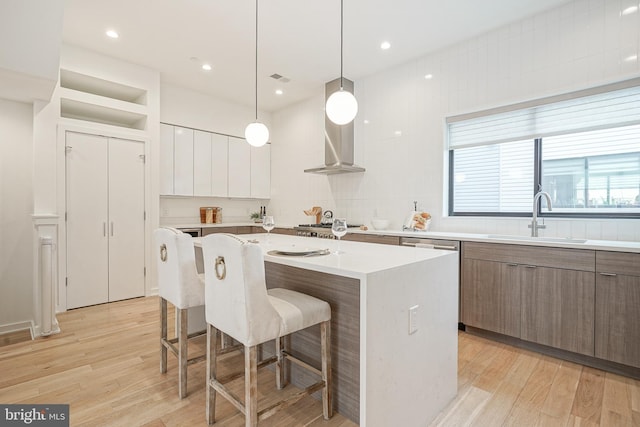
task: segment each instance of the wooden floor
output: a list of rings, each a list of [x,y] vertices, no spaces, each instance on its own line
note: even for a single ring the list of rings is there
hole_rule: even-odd
[[[169,356],[169,372],[164,375],[159,374],[158,303],[156,296],[73,310],[58,316],[63,333],[46,338],[0,347],[0,403],[70,403],[71,426],[205,426],[204,363],[189,367],[188,397],[181,401],[177,395],[176,359]],[[459,338],[459,395],[431,425],[436,426],[640,426],[640,382],[490,341],[461,332]],[[329,421],[323,421],[321,403],[310,397],[264,421],[263,426],[355,426],[338,413]],[[227,402],[219,397],[217,405],[219,426],[244,426],[244,418]],[[273,373],[262,369],[259,379],[259,391],[265,402],[296,390],[290,385],[282,393],[275,390]],[[231,371],[243,366],[241,356],[231,355],[220,362],[221,369]],[[192,345],[194,353],[205,348],[202,342]]]

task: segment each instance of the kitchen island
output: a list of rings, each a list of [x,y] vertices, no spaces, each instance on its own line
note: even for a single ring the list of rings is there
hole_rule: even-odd
[[[241,237],[259,244],[264,251],[267,286],[294,289],[326,300],[332,306],[332,358],[334,378],[334,407],[338,412],[363,426],[426,426],[457,393],[457,380],[458,254],[454,252],[420,248],[413,248],[282,235],[250,234]],[[314,363],[318,363],[317,341],[314,337],[320,331],[311,327],[291,339],[291,351]],[[283,256],[270,254],[277,249],[299,250],[308,249],[329,249],[331,254],[318,256]],[[305,386],[312,380],[291,366],[291,379],[296,386]],[[338,245],[343,253],[335,254]]]

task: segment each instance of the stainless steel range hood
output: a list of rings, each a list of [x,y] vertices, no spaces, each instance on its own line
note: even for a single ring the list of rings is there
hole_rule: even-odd
[[[351,122],[345,125],[337,125],[329,120],[325,113],[325,165],[318,167],[304,170],[305,173],[327,174],[332,174],[364,172],[364,168],[354,165],[354,124]],[[340,77],[327,83],[325,87],[325,101],[334,92],[340,89]],[[354,88],[353,82],[347,79],[343,79],[343,89],[352,93]]]

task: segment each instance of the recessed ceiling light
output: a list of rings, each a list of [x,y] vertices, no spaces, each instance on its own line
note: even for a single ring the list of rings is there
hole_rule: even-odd
[[[627,56],[624,60],[626,62],[633,62],[637,60],[637,55],[634,54],[634,55]]]
[[[282,95],[283,93],[284,92],[280,89],[276,89],[275,92],[276,95]]]
[[[107,36],[113,39],[117,39],[119,36],[119,35],[115,30],[109,29],[111,30],[107,30],[106,33]]]
[[[391,46],[390,42],[386,41],[385,41],[381,43],[380,47],[382,50],[386,50],[390,48]]]
[[[212,66],[210,64],[206,63],[202,65],[202,69],[206,71],[210,71],[212,70]]]
[[[397,129],[394,133],[395,136],[400,136],[402,135],[402,131],[398,130]]]
[[[369,124],[370,123],[368,119],[364,119],[363,122],[365,124]]]
[[[621,12],[621,15],[628,15],[634,13],[638,11],[638,6],[634,6],[636,5],[628,7]]]
[[[433,77],[433,75],[431,74],[427,74],[423,77],[426,79],[432,79]]]

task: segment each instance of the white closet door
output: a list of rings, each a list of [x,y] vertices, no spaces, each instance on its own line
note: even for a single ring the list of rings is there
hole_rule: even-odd
[[[108,217],[107,194],[108,190],[107,173],[107,163],[108,141],[105,137],[72,132],[66,132],[66,153],[67,259],[67,309],[108,302]]]
[[[195,196],[212,196],[212,149],[211,138],[212,134],[208,132],[195,131],[193,144],[194,148],[193,160],[194,166],[194,172],[193,177],[194,183],[194,187],[193,191]]]
[[[233,137],[229,137],[228,154],[228,197],[235,197],[249,198],[251,196],[250,189],[250,145],[243,139]]]
[[[111,138],[109,142],[109,287],[109,301],[115,301],[144,295],[144,268],[145,264],[144,255],[144,241],[145,235],[144,228],[144,143],[140,142]]]
[[[212,167],[212,195],[219,197],[228,197],[228,191],[228,136],[217,134],[212,134],[212,157],[211,161]]]
[[[160,195],[174,195],[174,126],[164,124],[160,124],[160,150],[159,154],[160,166],[160,178],[159,189]]]
[[[193,196],[193,174],[194,170],[193,157],[194,152],[193,147],[193,139],[194,133],[193,129],[175,127],[174,142],[174,195],[184,195]]]

